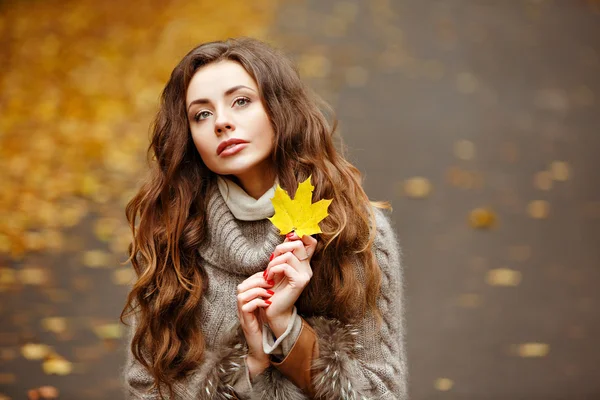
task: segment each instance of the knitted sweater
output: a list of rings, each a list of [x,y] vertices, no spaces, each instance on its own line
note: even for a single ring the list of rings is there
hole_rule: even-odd
[[[177,382],[174,386],[175,400],[206,399],[247,399],[302,400],[310,398],[272,365],[250,382],[245,362],[247,347],[237,317],[236,286],[251,275],[264,270],[274,248],[285,239],[266,217],[258,220],[240,220],[235,217],[223,194],[222,188],[215,187],[210,191],[207,212],[208,236],[199,250],[209,283],[203,299],[198,320],[206,341],[206,351],[203,363],[184,380]],[[375,317],[369,314],[354,326],[345,325],[334,319],[321,317],[313,317],[302,319],[315,331],[320,356],[312,361],[312,373],[316,399],[407,399],[407,372],[404,336],[403,276],[400,251],[396,236],[388,218],[381,210],[375,208],[377,231],[373,249],[382,273],[381,294],[377,302],[383,317],[382,329],[377,330]],[[123,375],[128,399],[159,400],[158,391],[152,388],[153,378],[133,357],[129,350]],[[270,332],[265,331],[263,345],[267,351],[285,358],[298,336],[300,316],[295,316],[291,321],[285,336],[273,343]],[[358,277],[364,282],[363,268],[357,264]],[[135,327],[134,319],[129,338]]]

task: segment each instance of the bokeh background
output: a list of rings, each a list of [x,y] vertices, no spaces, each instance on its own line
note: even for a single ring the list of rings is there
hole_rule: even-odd
[[[407,328],[411,399],[600,399],[600,320],[600,184],[600,2],[596,0],[499,0],[205,1],[167,1],[15,0],[0,3],[0,400],[33,398],[58,392],[61,399],[122,399],[119,374],[123,359],[122,326],[117,322],[133,273],[125,261],[129,234],[123,210],[145,173],[149,126],[157,107],[158,96],[176,62],[193,46],[204,41],[244,35],[261,38],[283,49],[297,62],[303,78],[336,109],[350,160],[363,171],[366,191],[373,200],[390,200],[394,208],[393,221],[402,243],[407,289]]]

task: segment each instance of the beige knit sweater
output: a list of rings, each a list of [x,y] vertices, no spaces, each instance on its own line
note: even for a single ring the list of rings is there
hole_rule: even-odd
[[[264,196],[272,197],[272,189],[256,201],[242,191],[228,180],[219,180],[219,186],[210,191],[207,211],[208,237],[199,250],[209,281],[198,320],[206,340],[206,356],[203,364],[183,381],[174,384],[175,400],[243,398],[307,400],[307,396],[276,369],[271,367],[250,381],[245,363],[246,344],[237,320],[236,303],[236,286],[249,276],[265,269],[273,249],[285,239],[266,217],[274,214]],[[377,332],[375,318],[369,315],[357,326],[342,325],[337,321],[321,317],[305,318],[317,334],[319,345],[319,358],[313,361],[316,394],[325,399],[407,399],[407,371],[404,338],[403,276],[399,246],[393,229],[388,218],[381,210],[375,209],[377,229],[374,251],[382,272],[382,290],[378,303],[384,319],[382,329]],[[153,381],[151,375],[135,360],[127,348],[127,360],[122,373],[128,399],[159,400],[158,391],[151,388]],[[263,346],[267,352],[284,358],[298,336],[301,319],[293,318],[285,335],[276,341],[265,325]],[[363,278],[361,266],[357,266],[359,277]],[[134,320],[130,333],[136,327]]]

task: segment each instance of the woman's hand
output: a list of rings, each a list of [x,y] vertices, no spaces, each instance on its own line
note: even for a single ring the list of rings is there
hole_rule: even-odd
[[[237,312],[240,323],[249,348],[247,359],[247,364],[250,374],[251,379],[266,369],[269,365],[269,356],[264,353],[262,338],[262,321],[259,312],[261,308],[269,307],[270,303],[269,298],[273,295],[273,291],[269,290],[272,286],[262,277],[262,272],[258,272],[245,280],[237,286]]]
[[[271,297],[272,304],[263,310],[267,322],[276,336],[280,336],[286,329],[293,311],[293,307],[300,295],[311,279],[313,274],[310,262],[317,245],[317,240],[311,236],[305,235],[301,239],[293,232],[287,236],[284,242],[275,248],[272,258],[265,271],[263,281],[274,280],[273,290],[275,294]]]

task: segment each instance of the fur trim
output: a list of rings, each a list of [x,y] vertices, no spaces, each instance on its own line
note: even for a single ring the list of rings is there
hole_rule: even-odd
[[[253,391],[250,400],[307,400],[308,398],[301,389],[296,386],[283,375],[278,369],[271,366],[262,373],[257,376],[253,385]]]
[[[199,389],[198,399],[203,400],[307,400],[306,395],[274,367],[269,367],[262,373],[255,377],[249,399],[245,393],[236,393],[233,386],[239,379],[246,379],[245,374],[244,358],[247,354],[246,341],[241,327],[238,322],[229,332],[231,332],[215,349],[207,354],[200,373],[204,378],[199,382],[187,382],[186,387],[189,391],[190,384]]]
[[[330,400],[337,399],[352,400],[367,399],[365,394],[366,390],[365,384],[357,378],[356,370],[358,361],[356,355],[356,351],[359,347],[355,339],[360,333],[350,325],[345,325],[337,320],[333,320],[322,317],[313,317],[307,319],[319,339],[319,357],[313,361],[312,370],[316,398]]]
[[[208,355],[204,364],[209,367],[203,382],[200,382],[200,388],[199,399],[204,400],[224,400],[241,399],[240,395],[235,392],[233,385],[238,379],[245,379],[244,358],[247,352],[246,347],[246,342],[241,328],[238,323],[237,328],[230,330],[231,333],[225,338],[221,344]]]

